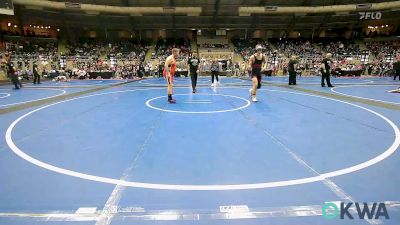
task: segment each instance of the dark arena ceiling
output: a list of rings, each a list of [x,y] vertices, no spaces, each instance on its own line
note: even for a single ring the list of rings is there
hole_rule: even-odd
[[[193,1],[183,0],[115,0],[111,1],[99,0],[92,0],[68,1],[72,3],[80,3],[75,5],[70,3],[71,8],[65,9],[30,5],[25,2],[34,2],[39,0],[14,0],[15,14],[22,23],[44,23],[55,26],[76,26],[95,27],[141,29],[204,29],[208,28],[219,29],[286,29],[290,28],[303,29],[335,28],[346,27],[362,27],[367,21],[359,19],[359,12],[368,11],[364,10],[346,12],[314,13],[299,13],[295,11],[291,13],[279,13],[267,12],[260,14],[255,13],[246,15],[239,13],[239,7],[258,7],[271,6],[276,8],[295,6],[309,7],[339,5],[378,3],[396,1],[368,0],[370,1],[354,0],[232,0],[197,0]],[[171,7],[197,7],[201,9],[200,13],[195,14],[167,13],[132,13],[128,14],[91,11],[79,7],[84,4],[115,6],[123,8],[132,7]],[[380,10],[382,14],[381,23],[398,23],[400,19],[400,8]],[[46,1],[59,4],[65,1]]]

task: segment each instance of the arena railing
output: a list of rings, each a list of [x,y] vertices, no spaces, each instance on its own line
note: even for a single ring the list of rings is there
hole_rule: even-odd
[[[307,7],[301,6],[292,7],[280,6],[275,6],[272,11],[265,7],[239,7],[239,16],[249,16],[252,14],[266,14],[264,13],[273,14],[281,14],[304,13],[308,13],[319,14],[330,13],[349,12],[358,11],[360,10],[357,4],[349,4],[347,5],[340,5],[318,6],[311,6]],[[381,10],[390,10],[400,8],[400,1],[393,1],[389,2],[371,3],[369,8],[364,10],[372,11]]]
[[[111,13],[120,14],[135,15],[140,16],[146,14],[186,14],[189,16],[196,16],[200,15],[202,11],[202,7],[137,7],[115,6],[104,5],[90,4],[85,4],[77,3],[75,8],[72,9],[75,11],[79,11],[97,13]],[[33,6],[61,10],[69,10],[71,9],[66,2],[60,2],[44,0],[13,0],[13,3],[17,5]]]

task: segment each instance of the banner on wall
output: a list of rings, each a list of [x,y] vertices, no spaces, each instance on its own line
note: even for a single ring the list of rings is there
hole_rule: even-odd
[[[0,14],[10,15],[14,15],[14,9],[13,5],[12,0],[0,0]]]

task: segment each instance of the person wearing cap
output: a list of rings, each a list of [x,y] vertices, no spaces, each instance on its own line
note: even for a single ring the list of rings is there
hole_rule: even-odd
[[[288,65],[289,81],[289,85],[296,85],[296,73],[295,64],[298,64],[298,61],[296,56],[294,55],[292,55],[290,60],[289,61]]]
[[[258,101],[256,97],[256,95],[257,89],[261,88],[261,81],[262,75],[261,77],[261,72],[264,67],[266,63],[266,58],[262,52],[262,46],[257,44],[256,49],[256,53],[251,56],[249,62],[249,69],[251,69],[252,84],[253,84],[251,89],[249,90],[250,92],[252,102],[256,102]]]
[[[322,63],[322,67],[321,85],[323,87],[325,87],[325,83],[324,81],[326,80],[328,87],[335,87],[331,84],[330,79],[330,74],[332,65],[332,61],[331,59],[332,55],[331,53],[327,53],[325,58],[324,58]]]

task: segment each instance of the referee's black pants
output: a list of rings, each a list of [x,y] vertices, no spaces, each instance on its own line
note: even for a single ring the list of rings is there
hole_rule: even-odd
[[[394,79],[395,81],[397,76],[398,76],[400,81],[400,69],[396,69],[395,72]]]
[[[328,86],[329,87],[333,86],[330,81],[330,73],[328,72],[324,73],[322,73],[321,80],[321,86],[325,86],[325,79]]]
[[[289,71],[289,85],[296,85],[296,72],[294,71]]]
[[[40,75],[37,73],[34,74],[34,79],[33,83],[36,84],[36,83],[40,84],[41,83],[40,80]]]
[[[214,77],[218,83],[219,80],[218,77],[219,72],[217,71],[211,71],[212,79],[212,83],[214,83]]]
[[[198,76],[197,71],[190,71],[191,82],[192,84],[192,89],[195,90],[197,85],[197,78]]]
[[[11,74],[11,80],[13,84],[15,87],[15,89],[20,89],[18,88],[22,87],[22,85],[17,75],[13,74],[12,76]]]

